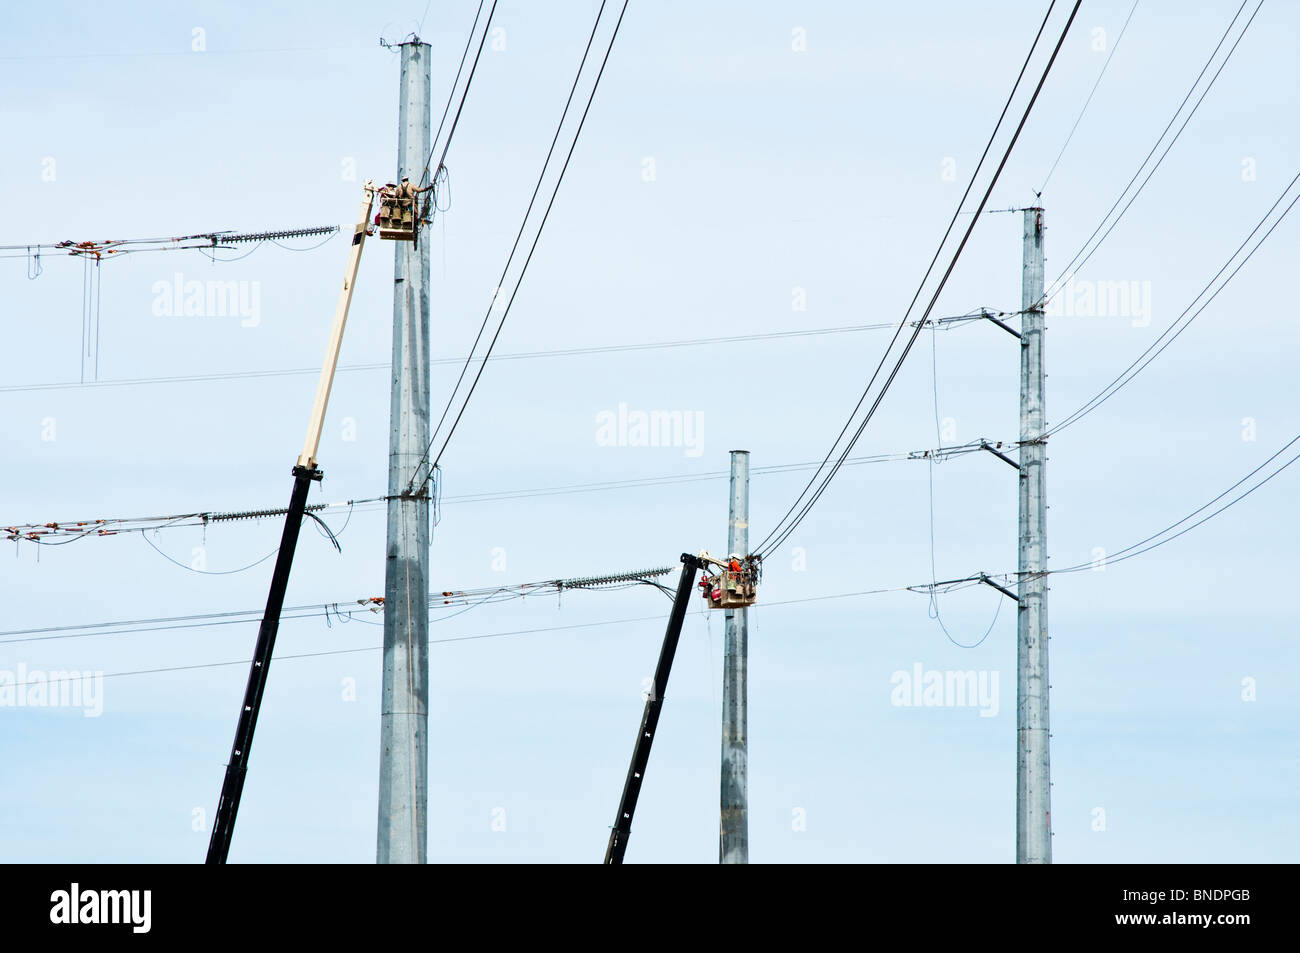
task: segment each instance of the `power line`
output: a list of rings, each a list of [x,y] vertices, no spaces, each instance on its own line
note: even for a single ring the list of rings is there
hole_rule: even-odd
[[[477,25],[483,9],[484,0],[480,0],[474,20],[471,26],[457,71],[453,80],[439,125],[432,140],[430,154],[422,173],[419,185],[423,185],[428,174],[430,163],[440,137],[455,94],[468,53],[477,29]]]
[[[936,563],[934,469],[937,460],[936,456],[927,456],[930,576],[932,585],[929,595],[928,615],[937,622],[945,637],[954,645],[960,648],[977,648],[985,642],[995,627],[1000,614],[1002,599],[998,598],[993,618],[982,637],[974,643],[962,643],[952,636],[942,618],[937,591],[933,584],[937,579]],[[939,411],[937,359],[937,327],[931,322],[931,360],[933,406],[936,437],[940,444],[942,439]],[[983,449],[985,442],[981,441],[975,449]]]
[[[1258,466],[1218,495],[1181,519],[1150,536],[1118,551],[1114,557],[1107,556],[1105,560],[1106,565],[1126,560],[1150,551],[1174,540],[1218,515],[1258,490],[1300,459],[1300,453],[1293,456],[1267,476],[1222,506],[1196,521],[1169,535],[1175,529],[1197,516],[1247,481],[1300,441],[1300,434],[1297,434],[1280,449]],[[1097,568],[1093,562],[1086,562],[1050,572],[1055,573],[1070,573]]]
[[[204,569],[198,569],[177,560],[161,550],[155,543],[142,533],[141,538],[159,555],[170,562],[186,570],[206,575],[232,575],[242,573],[262,564],[279,552],[279,547],[253,562],[236,569],[219,571],[211,571]]]
[[[729,477],[728,471],[711,471],[700,474],[688,474],[641,478],[627,480],[576,484],[528,489],[489,492],[445,497],[444,503],[474,503],[609,490],[627,489],[717,480]],[[883,454],[848,458],[843,465],[850,466],[897,461],[924,460],[932,456],[944,459],[980,451],[979,441],[967,444],[903,453]],[[818,464],[814,462],[751,468],[751,477],[791,473],[814,469]],[[997,442],[996,447],[1010,447],[1015,444],[1008,442]]]
[[[1052,435],[1076,422],[1098,408],[1154,361],[1217,297],[1274,231],[1300,199],[1300,193],[1296,196],[1244,257],[1212,293],[1196,308],[1196,303],[1204,297],[1269,218],[1300,178],[1299,171],[1287,185],[1277,199],[1228,259],[1172,323],[1131,363],[1116,377],[1091,398],[1045,433],[1044,437]]]
[[[496,286],[496,293],[486,309],[479,328],[456,381],[449,395],[440,417],[430,436],[430,447],[435,442],[452,407],[490,319],[496,298],[504,284],[542,185],[584,68],[603,14],[605,4],[603,0],[569,91],[563,110],[517,233]],[[427,450],[414,470],[416,474],[427,458]]]
[[[533,237],[528,253],[483,359],[457,414],[450,427],[437,454],[433,459],[417,492],[422,492],[436,470],[443,454],[471,399],[506,321],[546,224],[580,137],[613,48],[627,8],[627,0],[625,0],[609,41],[582,114],[538,228]],[[434,442],[432,439],[414,472],[418,473],[421,465],[428,460]],[[408,486],[413,487],[414,479]]]
[[[429,639],[429,644],[439,644],[568,630],[600,627],[617,624],[626,624],[644,621],[661,621],[661,615],[643,617],[520,630],[436,639]],[[208,669],[249,664],[251,660],[242,659],[220,662],[215,662],[98,674],[99,679]],[[317,658],[383,650],[382,644],[354,648],[290,654],[277,656],[277,662],[296,659]],[[30,684],[80,680],[84,675],[75,677],[34,679],[23,683],[9,686],[14,689],[23,688]]]
[[[73,631],[79,627],[57,627],[53,629],[15,629],[11,632],[0,632],[0,636],[20,636],[16,638],[4,638],[0,645],[16,644],[20,642],[47,641],[53,638],[75,638],[108,636],[146,632],[163,632],[186,628],[200,628],[253,621],[262,614],[260,609],[236,612],[215,612],[211,614],[194,616],[173,616],[165,622],[195,620],[193,624],[163,625],[159,627],[103,630],[104,625],[127,623],[92,623],[79,628],[87,631]],[[470,641],[538,632],[560,632],[570,629],[592,628],[601,625],[618,625],[640,621],[663,621],[663,615],[644,615],[626,619],[618,619],[563,625],[549,625],[545,627],[508,632],[495,632],[447,638],[429,639],[430,643]],[[891,593],[923,593],[930,584],[919,586],[889,586],[877,589],[860,589],[853,592],[810,595],[801,598],[759,603],[758,607],[792,606],[812,602],[820,602]],[[284,616],[288,619],[326,618],[321,610],[332,610],[342,615],[361,610],[339,610],[338,603],[322,603],[322,605],[298,607],[316,611]],[[980,575],[936,583],[947,593],[979,584]],[[376,597],[374,611],[382,611],[382,599]],[[27,637],[27,633],[39,633],[34,637]],[[231,619],[224,616],[244,616]]]
[[[1053,0],[1046,13],[1005,104],[953,215],[912,299],[866,387],[822,463],[786,513],[781,518],[774,529],[755,548],[758,553],[773,539],[778,546],[783,538],[780,534],[783,524],[789,519],[812,488],[825,465],[829,462],[840,442],[844,437],[880,373],[924,287],[947,241],[985,161],[1022,80],[1054,7]],[[972,225],[966,232],[967,238],[979,216],[978,210],[972,218]]]
[[[429,610],[455,607],[476,608],[482,605],[547,594],[558,594],[574,590],[597,591],[615,591],[632,587],[673,572],[673,567],[659,567],[650,569],[593,576],[555,579],[502,586],[429,592],[427,603]],[[197,628],[259,620],[265,610],[255,609],[148,618],[84,624],[18,629],[0,632],[0,644],[107,635],[144,633],[187,628]],[[339,617],[362,610],[374,613],[382,611],[385,601],[383,597],[377,596],[342,602],[317,603],[283,608],[283,618],[309,618],[332,612]]]
[[[495,362],[663,350],[690,347],[715,346],[854,333],[895,328],[890,322],[857,325],[654,342],[590,346],[498,354],[493,356]],[[319,367],[305,367],[130,378],[6,385],[0,386],[0,393],[66,389],[225,381],[319,374]],[[391,371],[391,362],[386,361],[340,365],[336,371]],[[458,365],[464,362],[482,363],[486,358],[471,356],[431,359],[430,365]],[[980,319],[981,314],[934,319],[941,329]]]
[[[283,507],[269,509],[227,512],[219,511],[197,511],[172,515],[131,518],[100,518],[72,521],[54,521],[38,524],[14,524],[0,527],[0,531],[7,534],[6,539],[13,542],[24,541],[43,542],[45,538],[55,536],[82,538],[93,536],[100,537],[177,527],[206,526],[214,523],[279,516],[283,516],[286,511]],[[308,515],[327,509],[354,505],[354,500],[343,503],[325,504],[310,504],[305,508]]]
[[[0,644],[205,627],[257,620],[263,610],[238,610],[212,613],[0,631]],[[1267,484],[1300,459],[1299,452],[1233,499],[1189,525],[1183,525],[1244,484],[1300,442],[1298,433],[1265,461],[1203,505],[1158,532],[1120,550],[1107,563],[1118,563],[1164,545],[1219,515]],[[760,603],[755,608],[790,605],[852,597],[909,591],[918,593],[951,592],[998,580],[1009,582],[1021,575],[1017,572],[990,574],[981,572],[962,577],[907,586],[897,586]],[[479,599],[475,606],[491,601],[504,601],[503,594],[515,599],[535,592],[560,590],[555,581],[430,594],[430,607],[468,605],[471,599]],[[612,588],[627,587],[632,579],[670,572],[668,567],[656,570],[577,579],[568,588],[590,588],[593,581]],[[435,640],[445,642],[662,619],[657,615],[629,619]],[[345,614],[337,602],[285,608],[283,618],[293,619],[314,617],[334,611],[341,619]],[[383,597],[354,600],[361,610],[382,611]],[[1063,569],[1050,570],[1045,575],[1073,573],[1095,568],[1093,562],[1082,562]],[[244,661],[212,664],[248,664]]]
[[[441,154],[439,158],[438,171],[442,168],[466,101],[487,36],[490,31],[497,0],[493,0],[493,4],[489,11],[489,15],[484,27],[476,54],[472,64]],[[436,137],[420,178],[421,186],[427,181],[436,144]],[[476,12],[475,24],[479,18]],[[443,125],[440,121],[439,132]],[[453,94],[456,87],[453,83]],[[474,34],[471,30],[470,39]],[[458,68],[457,79],[460,73]]]
[[[1120,44],[1140,0],[1135,0],[1115,42],[1111,47],[1102,68],[1067,137],[1037,192],[1040,197],[1069,145],[1109,66],[1112,59]]]
[[[0,644],[108,635],[156,632],[257,621],[263,610],[238,610],[210,613],[0,631]],[[1187,526],[1183,526],[1245,483],[1300,442],[1298,433],[1267,459],[1215,497],[1177,521],[1108,557],[1107,564],[1120,562],[1163,546],[1227,510],[1277,477],[1300,458],[1298,452],[1259,481],[1218,508]],[[754,607],[790,605],[852,597],[908,591],[919,593],[951,592],[998,580],[1008,583],[1021,575],[1017,572],[990,574],[982,572],[947,580],[761,603]],[[559,591],[558,580],[512,586],[430,593],[430,608],[470,605],[470,600],[502,601],[544,591]],[[342,603],[322,603],[285,608],[283,618],[292,619],[316,617],[333,611],[339,618],[347,614],[339,606],[357,605],[360,609],[347,609],[348,614],[361,610],[382,611],[382,596]],[[667,568],[595,578],[614,589],[626,587],[631,579],[672,571]],[[573,626],[555,627],[525,631],[555,631],[559,629],[662,619],[658,615]],[[1049,570],[1045,575],[1073,573],[1095,568],[1094,562],[1083,562],[1061,569]],[[591,588],[592,576],[572,581],[568,588]],[[455,641],[519,633],[500,633],[435,641]]]
[[[823,463],[787,513],[757,548],[758,555],[767,555],[783,544],[807,515],[825,491],[879,407],[926,322],[956,265],[1028,119],[1080,7],[1081,0],[1076,1],[1034,91],[970,222],[925,310],[876,398],[834,465],[795,515],[791,516],[813,486],[825,465],[829,461],[865,400],[900,334],[951,232],[994,142],[1045,29],[1055,4],[1054,0],[1047,11],[977,166],[912,301],[880,362]]]
[[[194,511],[172,515],[130,518],[98,518],[86,520],[0,525],[0,531],[7,541],[57,545],[47,540],[57,537],[67,542],[88,537],[101,537],[178,528],[205,527],[219,523],[278,517],[285,515],[285,507],[238,511]],[[683,474],[532,488],[483,492],[443,498],[442,503],[477,503],[608,490],[629,489],[706,481],[728,477],[728,471],[711,471],[697,474]],[[991,442],[981,438],[967,443],[922,450],[857,457],[845,461],[846,466],[910,460],[943,460],[978,452],[987,448],[1001,449],[1016,446],[1012,441]],[[347,507],[349,512],[385,508],[391,496],[379,495],[337,502],[310,504],[305,509],[310,517],[328,510]],[[812,469],[817,464],[810,462],[753,468],[751,476],[774,475]]]
[[[0,258],[28,257],[33,251],[61,251],[69,255],[100,259],[138,252],[226,248],[241,244],[272,242],[281,239],[324,235],[331,236],[339,231],[338,224],[247,233],[239,233],[228,230],[178,236],[129,239],[86,240],[78,242],[67,240],[55,243],[29,243],[0,245],[0,253],[19,252],[23,254],[0,254]]]
[[[1244,0],[1173,115],[1132,177],[1093,231],[1043,296],[1043,302],[1051,300],[1064,288],[1063,279],[1088,261],[1122,218],[1160,166],[1213,86],[1262,6],[1263,0],[1259,2],[1207,85],[1179,128],[1146,176],[1115,219],[1092,247],[1088,248],[1112,215],[1159,147],[1219,52],[1249,0]]]
[[[195,51],[189,48],[181,50],[127,51],[108,51],[65,54],[46,53],[0,56],[0,61],[86,59],[99,58],[123,58],[173,56],[197,59]],[[337,52],[361,53],[370,51],[369,47],[337,46],[335,47],[292,47],[270,48],[224,49],[203,50],[202,57],[230,55]]]
[[[431,644],[441,644],[610,626],[662,620],[661,614],[619,619],[460,636],[429,640]],[[750,608],[768,608],[905,591],[920,592],[922,587],[900,586],[808,597],[759,604]],[[196,670],[249,664],[249,659],[222,662],[204,663],[111,673],[100,673],[99,677],[104,678]],[[382,650],[383,645],[322,651],[279,656],[277,660],[315,658]],[[949,591],[979,584],[983,574],[939,584]],[[70,679],[46,679],[40,680],[44,684]],[[36,682],[34,681],[11,687],[19,688]]]

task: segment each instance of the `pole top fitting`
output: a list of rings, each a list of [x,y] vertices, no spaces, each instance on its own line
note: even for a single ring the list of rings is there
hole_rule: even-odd
[[[394,42],[388,40],[381,35],[379,39],[379,44],[382,48],[389,49],[410,45],[428,47],[432,44],[422,40],[416,32],[411,32],[405,36],[402,40]]]

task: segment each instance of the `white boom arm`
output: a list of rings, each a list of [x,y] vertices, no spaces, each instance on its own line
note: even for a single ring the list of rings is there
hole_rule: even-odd
[[[364,196],[358,221],[353,236],[343,285],[337,305],[330,337],[302,452],[296,464],[310,470],[314,469],[325,415],[341,348],[343,336],[362,250],[366,236],[376,191],[373,181],[367,180],[364,185]]]

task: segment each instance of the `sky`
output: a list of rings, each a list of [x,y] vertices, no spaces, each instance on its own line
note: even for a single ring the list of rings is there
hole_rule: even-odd
[[[553,212],[498,344],[500,355],[899,322],[966,184],[1043,15],[1043,3],[631,2]],[[844,595],[1016,568],[1016,478],[1001,461],[974,453],[937,464],[904,460],[847,467],[766,569],[749,625],[749,834],[751,863],[1010,862],[1015,859],[1015,610],[993,589]],[[434,104],[445,103],[477,3],[137,4],[13,7],[0,43],[2,245],[345,224],[354,219],[362,180],[395,173],[398,58],[378,42],[415,32],[432,44]],[[1279,862],[1298,856],[1297,648],[1291,542],[1299,508],[1293,471],[1168,546],[1098,570],[1049,577],[1053,855],[1056,862]],[[0,259],[5,372],[0,378],[0,525],[284,506],[316,384],[314,373],[159,383],[153,379],[319,367],[348,249],[339,236],[263,245],[234,262],[183,250],[127,256],[100,267],[98,365],[82,373],[83,262],[64,255]],[[429,558],[434,592],[675,565],[680,552],[726,548],[728,450],[749,449],[754,469],[823,459],[888,342],[888,331],[856,330],[804,337],[490,362],[442,462],[442,504]],[[253,622],[35,641],[27,629],[260,608],[281,526],[276,518],[13,548],[1,561],[0,672],[103,672],[96,707],[2,707],[0,857],[9,862],[198,862],[203,858],[258,626]],[[431,610],[428,847],[431,862],[599,862],[604,851],[669,607],[660,592],[644,587]],[[1142,539],[1212,499],[1300,432],[1289,357],[1300,343],[1288,298],[1266,285],[1295,259],[1299,225],[1288,217],[1207,310],[1133,384],[1048,442],[1048,565],[1087,563]],[[1295,175],[1297,84],[1288,79],[1300,9],[1267,2],[1166,160],[1076,280],[1137,289],[1126,312],[1048,314],[1047,421],[1061,421],[1140,355],[1197,295]],[[281,625],[230,862],[374,862],[379,748],[380,616],[324,610],[383,593],[383,510],[327,511],[342,552],[306,526],[285,601],[318,608]],[[992,210],[1027,206],[1042,188],[1049,281],[1058,275],[1138,168],[1237,10],[1237,2],[1142,0],[1064,153],[1060,153],[1133,4],[1087,0],[988,204]],[[448,158],[451,207],[430,226],[434,357],[463,357],[483,317],[544,157],[599,4],[501,1]],[[716,863],[723,619],[694,603],[687,618],[626,861]],[[873,456],[1018,435],[1018,348],[999,328],[975,321],[923,334],[854,453]],[[385,492],[390,381],[384,368],[340,371],[326,418],[315,502],[368,498]],[[1020,308],[1021,216],[981,215],[935,314]],[[341,363],[383,364],[391,350],[391,245],[373,240],[364,252]],[[698,439],[654,448],[601,439],[599,421],[620,409],[692,414]],[[896,687],[919,671],[974,672],[991,693],[983,705],[902,706]],[[167,314],[172,290],[191,281],[239,281],[249,307],[242,314]],[[792,503],[808,473],[755,474],[750,524],[761,539]],[[663,476],[701,476],[698,481],[471,503],[457,496]],[[433,367],[435,405],[447,399],[457,367]]]

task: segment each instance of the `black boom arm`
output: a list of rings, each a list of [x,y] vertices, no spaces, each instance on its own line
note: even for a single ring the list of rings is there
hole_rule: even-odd
[[[669,677],[689,601],[693,593],[696,573],[706,565],[698,557],[683,553],[681,557],[683,568],[655,673],[650,697],[646,701],[616,819],[611,832],[604,863],[611,864],[622,864],[631,828],[632,818],[641,788]]]

